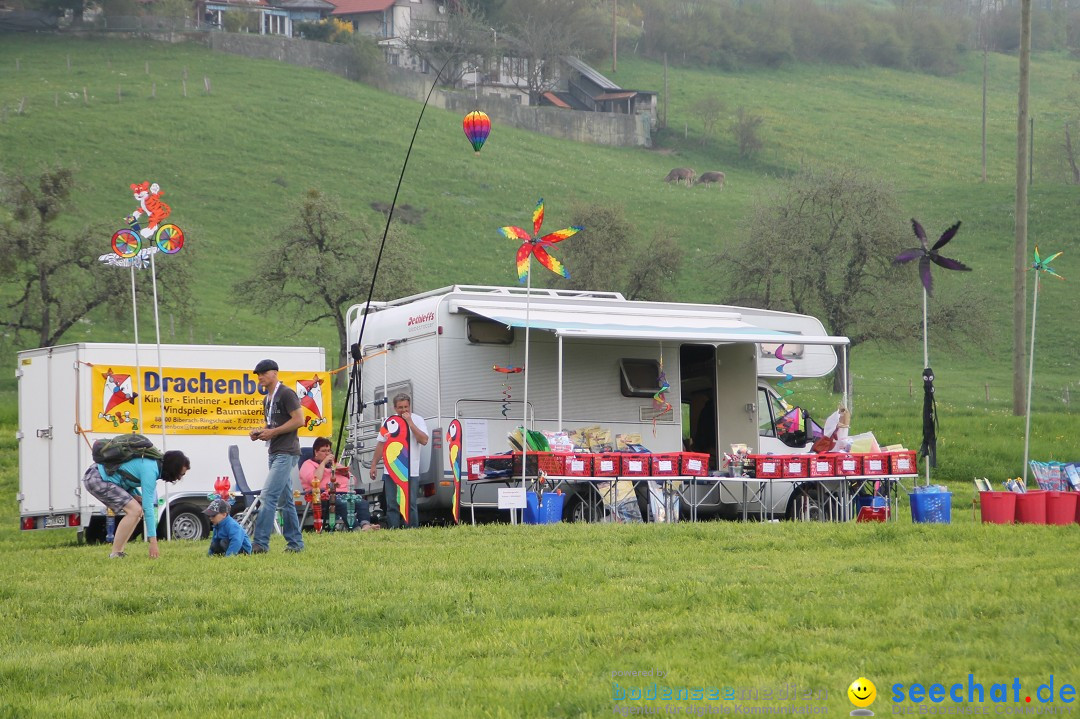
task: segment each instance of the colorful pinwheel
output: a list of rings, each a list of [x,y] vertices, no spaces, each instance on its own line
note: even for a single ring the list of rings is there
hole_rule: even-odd
[[[1058,252],[1042,260],[1037,245],[1034,250],[1034,261],[1031,267],[1035,272],[1035,280],[1033,294],[1031,330],[1031,339],[1026,409],[1025,436],[1023,470],[1023,478],[1026,486],[1029,463],[1030,421],[1031,413],[1031,400],[1032,394],[1036,320],[1040,278],[1042,274],[1047,273],[1064,281],[1062,276],[1058,275],[1050,266],[1051,262],[1063,253]]]
[[[574,226],[538,237],[544,218],[544,205],[542,197],[538,202],[533,213],[533,234],[515,226],[506,226],[499,228],[499,232],[508,238],[524,241],[517,253],[516,261],[519,281],[523,283],[529,275],[529,264],[530,256],[534,256],[545,267],[554,273],[569,279],[570,274],[563,264],[548,254],[545,248],[570,237],[582,230],[582,226]]]
[[[911,248],[903,251],[893,259],[893,264],[902,264],[918,258],[921,280],[927,294],[932,296],[932,279],[930,269],[931,262],[936,264],[946,269],[961,271],[972,271],[969,267],[955,260],[941,256],[938,251],[956,235],[961,224],[959,221],[945,231],[931,248],[927,248],[927,235],[918,220],[912,219],[912,227],[921,244],[921,247]]]
[[[1058,252],[1047,258],[1041,260],[1038,245],[1034,250],[1034,261],[1031,268],[1039,272],[1044,272],[1063,280],[1065,279],[1056,273],[1049,265],[1052,261],[1062,254],[1062,252]]]
[[[463,129],[476,154],[479,155],[481,149],[490,133],[491,125],[488,115],[482,111],[474,110],[466,115],[463,121]]]

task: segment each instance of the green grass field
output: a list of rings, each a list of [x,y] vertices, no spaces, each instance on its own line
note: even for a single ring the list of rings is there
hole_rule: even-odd
[[[108,562],[105,548],[77,546],[73,531],[25,534],[17,529],[16,407],[12,375],[0,379],[0,496],[0,647],[0,716],[193,715],[230,712],[240,716],[607,716],[635,705],[613,700],[612,680],[631,687],[649,683],[611,673],[659,668],[666,686],[765,689],[793,685],[828,697],[797,706],[850,712],[845,690],[860,675],[877,683],[876,713],[893,713],[888,687],[896,683],[1021,682],[1028,692],[1054,675],[1057,685],[1078,682],[1077,527],[985,526],[973,520],[971,477],[1013,477],[1021,471],[1024,419],[1010,416],[1010,319],[1016,58],[991,56],[988,184],[979,183],[981,58],[971,57],[959,76],[940,78],[874,69],[804,67],[729,75],[671,69],[669,126],[652,151],[583,146],[498,126],[478,159],[463,140],[459,116],[428,108],[399,200],[425,213],[413,231],[425,250],[422,285],[513,283],[512,250],[494,228],[524,222],[539,195],[553,223],[577,200],[618,203],[646,237],[661,225],[672,229],[688,255],[678,292],[683,300],[713,300],[720,293],[706,257],[736,236],[752,201],[779,176],[806,163],[853,162],[884,173],[896,186],[906,211],[934,229],[964,220],[954,253],[977,268],[969,277],[938,277],[939,293],[984,292],[997,328],[986,349],[935,350],[948,328],[931,328],[941,418],[938,478],[953,491],[952,525],[914,525],[905,511],[890,525],[710,523],[657,526],[458,527],[372,535],[310,536],[303,556],[272,555],[232,560],[206,559],[206,543],[165,545],[156,563],[137,545],[125,562]],[[196,319],[169,339],[180,342],[334,344],[332,327],[294,331],[257,320],[229,289],[265,236],[283,223],[287,205],[310,186],[332,193],[382,231],[371,201],[389,202],[420,105],[318,72],[211,53],[197,47],[137,41],[8,37],[0,38],[0,160],[8,170],[61,162],[79,168],[78,225],[130,212],[129,182],[157,179],[198,254]],[[1062,55],[1035,58],[1032,85],[1037,150],[1030,222],[1032,241],[1065,253],[1056,267],[1069,281],[1047,288],[1040,308],[1031,456],[1044,459],[1080,460],[1075,318],[1077,188],[1053,180],[1055,131],[1062,122],[1077,62]],[[854,352],[854,429],[912,447],[919,442],[921,347],[872,346]],[[702,146],[689,106],[709,93],[765,116],[766,150],[754,161],[739,160],[727,136]],[[728,173],[724,193],[667,186],[660,178],[678,165]],[[126,340],[131,332],[127,311],[93,316],[69,341]],[[627,87],[661,89],[661,66],[621,55],[616,81]],[[803,381],[795,398],[823,417],[834,402],[821,382]],[[761,701],[669,702],[683,713],[796,703]]]

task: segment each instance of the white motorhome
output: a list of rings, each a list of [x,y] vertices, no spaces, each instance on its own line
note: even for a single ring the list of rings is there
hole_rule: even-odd
[[[227,452],[230,445],[238,445],[241,462],[254,491],[262,488],[267,460],[265,443],[249,441],[248,430],[263,425],[262,396],[252,369],[263,358],[273,358],[281,365],[280,380],[294,386],[301,397],[307,423],[300,438],[330,434],[330,392],[322,393],[322,384],[328,381],[323,348],[189,345],[161,345],[160,364],[156,345],[82,343],[20,351],[17,362],[19,421],[18,437],[20,526],[25,530],[74,527],[91,539],[105,538],[104,507],[83,489],[81,479],[91,460],[93,441],[129,431],[145,434],[159,447],[184,451],[191,461],[191,470],[176,484],[158,483],[158,498],[168,497],[168,506],[161,509],[161,537],[197,539],[209,536],[210,526],[202,512],[218,477],[229,476],[231,487],[237,489]],[[161,407],[165,407],[165,431],[162,435]]]
[[[448,512],[452,501],[449,461],[442,439],[451,419],[463,422],[465,456],[496,454],[510,449],[506,437],[528,417],[529,429],[564,430],[599,424],[615,433],[638,434],[653,452],[682,451],[687,437],[712,454],[713,468],[719,451],[734,443],[746,444],[752,451],[793,453],[806,450],[782,445],[775,430],[776,393],[758,378],[821,377],[837,369],[837,346],[846,352],[847,338],[829,336],[816,318],[797,314],[719,305],[631,301],[617,293],[478,286],[454,286],[396,300],[352,306],[347,319],[350,345],[361,341],[362,373],[349,399],[349,437],[354,466],[369,466],[379,425],[386,413],[386,400],[403,391],[413,397],[413,410],[425,418],[434,440],[421,450],[421,514],[426,519]],[[743,509],[731,500],[738,492],[717,492],[698,498],[700,514],[734,513]],[[566,503],[567,517],[581,517],[592,498],[583,490]],[[666,397],[674,409],[659,414],[654,400],[662,370],[670,387]],[[475,506],[493,506],[495,486],[476,488]],[[773,494],[773,509],[787,512],[791,486]],[[781,343],[788,362],[782,374],[774,352]],[[375,500],[382,489],[376,482],[361,486]],[[505,374],[495,368],[527,367],[525,374]],[[470,507],[471,492],[462,491],[462,507]]]

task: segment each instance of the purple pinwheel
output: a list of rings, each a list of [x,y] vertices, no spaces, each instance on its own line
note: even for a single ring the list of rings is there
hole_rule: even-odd
[[[912,226],[915,234],[920,241],[921,246],[904,250],[894,258],[893,264],[903,264],[918,258],[921,281],[928,295],[932,295],[932,279],[930,269],[932,262],[946,269],[961,271],[971,271],[971,269],[959,261],[941,256],[938,251],[952,239],[957,233],[961,223],[959,221],[945,231],[933,246],[928,249],[927,244],[927,236],[921,224],[917,220],[912,219]]]

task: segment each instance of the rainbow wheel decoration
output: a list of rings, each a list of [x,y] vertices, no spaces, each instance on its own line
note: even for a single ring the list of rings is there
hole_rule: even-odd
[[[141,238],[137,233],[129,229],[121,229],[112,235],[112,246],[114,253],[123,258],[131,258],[138,254],[141,244]]]
[[[159,228],[155,234],[155,241],[159,249],[166,254],[174,254],[178,252],[182,249],[184,242],[184,235],[182,230],[177,226],[173,224],[164,224]]]

